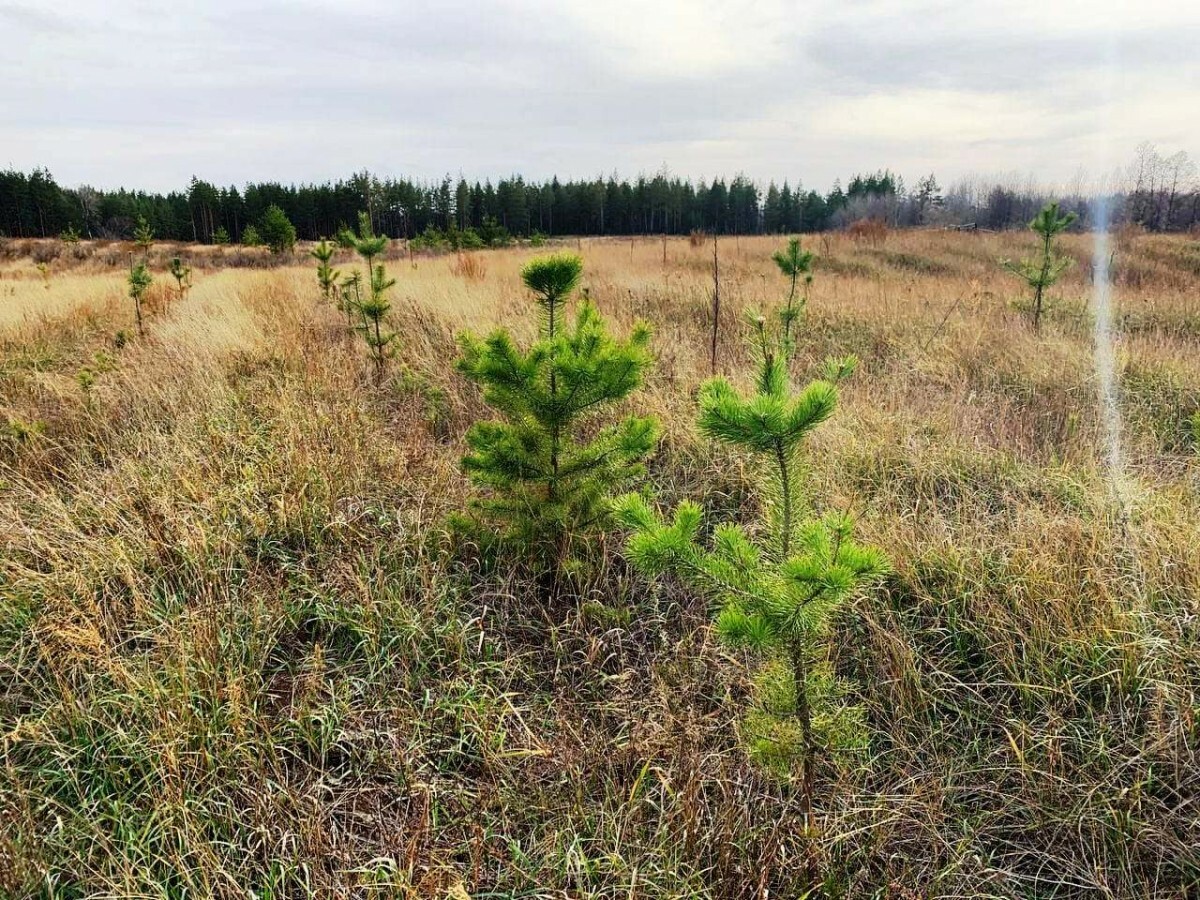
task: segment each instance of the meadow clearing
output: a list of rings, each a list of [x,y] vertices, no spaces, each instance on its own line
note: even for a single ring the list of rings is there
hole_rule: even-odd
[[[706,602],[668,578],[649,583],[626,566],[618,533],[579,597],[548,612],[517,573],[476,568],[449,540],[444,522],[471,493],[459,464],[466,427],[488,414],[475,387],[454,371],[455,333],[502,324],[529,340],[537,322],[518,270],[540,251],[525,247],[438,256],[388,253],[398,353],[378,386],[362,344],[320,292],[304,252],[279,265],[257,250],[154,246],[145,337],[138,337],[126,285],[129,246],[84,244],[37,270],[26,245],[0,261],[0,897],[796,897],[808,886],[790,792],[746,759],[735,718],[749,675],[742,656],[713,640]],[[1077,263],[1053,291],[1040,333],[1029,327],[1023,289],[996,261],[1030,253],[1030,234],[911,230],[857,243],[843,232],[804,238],[818,260],[792,371],[803,383],[829,354],[860,357],[835,415],[808,443],[806,492],[813,507],[850,511],[862,540],[887,551],[892,572],[837,616],[830,660],[864,710],[865,746],[821,765],[816,796],[823,897],[1181,898],[1200,894],[1200,475],[1190,418],[1200,407],[1200,245],[1195,237],[1120,233],[1113,242],[1114,304],[1125,469],[1118,503],[1111,488],[1093,363],[1090,235],[1063,237]],[[652,238],[564,241],[584,259],[584,288],[618,334],[647,319],[656,363],[627,407],[660,418],[663,436],[647,477],[664,501],[699,498],[713,521],[751,521],[757,504],[747,460],[696,432],[696,390],[708,374],[713,246]],[[745,312],[779,304],[787,288],[769,257],[782,238],[720,239],[721,304],[718,367],[742,386],[753,376]],[[175,299],[165,265],[178,252],[193,266],[193,288]]]

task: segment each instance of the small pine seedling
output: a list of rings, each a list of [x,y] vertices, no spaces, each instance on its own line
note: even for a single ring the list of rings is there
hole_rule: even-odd
[[[49,290],[50,286],[50,275],[51,271],[49,263],[45,262],[38,262],[36,267],[43,280],[43,285],[46,290]]]
[[[542,319],[538,338],[526,351],[517,348],[507,330],[496,330],[483,340],[468,334],[460,338],[463,355],[458,363],[459,372],[483,387],[483,398],[505,421],[476,422],[466,435],[470,451],[461,462],[473,483],[486,493],[473,502],[474,512],[498,526],[502,538],[550,580],[549,590],[557,595],[561,572],[572,553],[572,541],[585,539],[610,523],[612,491],[644,470],[644,460],[656,443],[659,427],[653,418],[632,416],[600,428],[603,410],[630,395],[640,384],[650,362],[648,325],[638,322],[628,340],[612,338],[594,305],[586,299],[578,306],[573,325],[564,321],[566,301],[579,284],[583,261],[576,255],[556,255],[533,260],[521,272],[524,283],[535,296]]]
[[[349,234],[353,249],[366,261],[368,272],[374,272],[375,258],[385,251],[389,239],[385,236],[376,236],[373,231],[370,216],[365,212],[361,212],[359,216],[358,235]]]
[[[147,256],[154,243],[154,231],[147,221],[144,216],[139,216],[137,225],[134,231],[134,243],[142,252],[144,258]]]
[[[129,294],[134,303],[135,315],[139,336],[144,336],[144,329],[142,303],[143,299],[153,280],[149,270],[144,261],[132,266],[128,278]]]
[[[361,321],[357,328],[367,345],[376,368],[376,385],[382,384],[387,361],[395,354],[393,344],[398,334],[386,330],[383,324],[391,306],[386,297],[386,292],[396,284],[395,280],[387,277],[383,264],[377,264],[372,271],[369,287],[369,296],[365,299],[356,299],[355,306],[361,317]]]
[[[1035,330],[1040,328],[1044,292],[1054,285],[1073,262],[1072,258],[1056,255],[1052,240],[1077,220],[1078,216],[1073,211],[1060,215],[1058,203],[1054,202],[1046,205],[1030,223],[1029,228],[1041,237],[1041,257],[1034,259],[1023,259],[1019,262],[1002,260],[1003,267],[1026,282],[1033,291],[1032,320]]]
[[[73,225],[69,225],[62,233],[60,237],[63,242],[69,246],[74,246],[79,244],[81,239],[80,235]]]
[[[178,298],[183,301],[187,291],[191,286],[191,268],[183,263],[180,257],[176,256],[171,259],[169,271],[176,281]]]
[[[792,335],[793,325],[807,307],[809,289],[813,279],[811,272],[814,252],[801,250],[800,238],[791,238],[785,249],[774,252],[772,258],[783,275],[790,279],[790,288],[786,306],[779,314],[784,352],[789,358],[795,349]],[[803,281],[804,289],[799,305],[796,304],[797,287],[799,281]]]
[[[845,514],[803,515],[800,480],[803,440],[835,411],[838,390],[831,381],[814,381],[796,395],[788,387],[785,349],[765,339],[766,327],[760,323],[760,339],[765,350],[754,394],[741,397],[724,378],[711,378],[701,388],[699,427],[708,437],[743,449],[763,459],[761,488],[768,510],[761,528],[750,530],[730,523],[715,528],[710,550],[697,543],[703,510],[694,502],[682,502],[669,523],[640,495],[626,495],[617,504],[620,520],[633,531],[626,548],[633,566],[650,577],[670,572],[714,599],[717,606],[716,630],[723,639],[758,652],[765,660],[756,674],[756,703],[743,717],[742,734],[753,759],[798,785],[804,826],[812,825],[815,758],[825,746],[853,746],[859,733],[857,711],[835,702],[843,691],[825,661],[828,626],[841,605],[857,590],[886,571],[884,555],[852,540],[852,521]],[[833,365],[838,374],[852,370],[855,362],[850,357]]]
[[[336,289],[340,273],[330,266],[336,247],[323,238],[317,246],[310,251],[310,255],[317,260],[317,279],[322,292],[323,301],[328,302],[333,296]]]

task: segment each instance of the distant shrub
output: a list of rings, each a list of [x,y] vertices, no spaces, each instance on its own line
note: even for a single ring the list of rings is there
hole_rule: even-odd
[[[230,235],[224,226],[219,226],[213,233],[212,239],[214,244],[220,246],[228,245],[230,242]]]
[[[448,243],[445,236],[442,232],[430,225],[420,234],[411,239],[409,243],[410,248],[413,252],[440,251],[447,249]]]
[[[242,246],[251,247],[262,247],[263,241],[257,228],[253,225],[248,225],[243,230],[241,240]]]
[[[258,224],[258,230],[262,240],[273,254],[289,253],[294,249],[297,238],[296,229],[283,211],[279,206],[272,204],[265,211]]]
[[[508,229],[493,217],[486,217],[479,227],[478,232],[485,245],[489,247],[505,247],[511,245],[512,237]]]

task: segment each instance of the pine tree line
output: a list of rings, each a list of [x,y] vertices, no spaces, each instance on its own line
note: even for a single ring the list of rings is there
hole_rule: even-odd
[[[139,191],[61,187],[45,168],[28,173],[0,170],[0,235],[15,237],[54,237],[70,230],[90,238],[128,238],[141,216],[163,241],[244,242],[246,229],[257,225],[273,205],[282,210],[302,240],[319,240],[357,222],[359,213],[366,212],[376,233],[393,238],[413,238],[433,230],[442,233],[472,229],[482,234],[520,236],[686,234],[696,229],[718,234],[793,233],[822,231],[864,218],[882,218],[891,226],[974,223],[992,229],[1023,227],[1048,199],[1035,185],[1014,186],[967,180],[943,192],[932,174],[910,185],[890,170],[859,174],[823,193],[786,181],[762,186],[742,175],[696,182],[662,173],[649,177],[527,181],[519,175],[497,181],[381,179],[364,172],[331,183],[290,185],[272,182],[222,187],[194,177],[185,189],[164,194]],[[1129,170],[1127,190],[1114,192],[1114,222],[1133,221],[1153,230],[1186,230],[1200,223],[1200,190],[1195,167],[1184,153],[1163,159],[1145,147]],[[1078,214],[1082,228],[1088,225],[1088,196],[1080,191],[1062,197],[1062,209]]]

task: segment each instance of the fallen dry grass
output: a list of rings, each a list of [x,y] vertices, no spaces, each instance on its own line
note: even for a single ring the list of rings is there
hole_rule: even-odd
[[[25,255],[0,264],[0,822],[0,897],[438,897],[453,889],[490,897],[793,897],[803,884],[795,814],[783,790],[745,763],[731,709],[746,690],[744,666],[711,639],[703,605],[668,585],[648,586],[627,573],[616,550],[578,604],[550,620],[532,612],[533,585],[463,567],[447,554],[442,521],[467,495],[456,461],[480,401],[452,371],[455,332],[503,324],[527,339],[535,322],[517,274],[530,249],[410,259],[393,249],[393,325],[401,334],[399,359],[383,389],[303,260],[277,267],[246,251],[158,248],[148,336],[138,340],[124,291],[125,251],[115,245],[53,260],[47,281]],[[829,897],[1190,897],[1200,890],[1200,632],[1200,492],[1189,416],[1200,408],[1200,244],[1184,238],[1123,235],[1115,263],[1121,385],[1132,507],[1127,519],[1114,512],[1103,473],[1087,304],[1090,247],[1083,236],[1066,241],[1079,263],[1057,289],[1041,336],[1027,328],[1016,285],[995,262],[1028,251],[1024,235],[905,232],[874,246],[836,235],[812,242],[820,257],[795,371],[807,377],[827,354],[857,353],[863,364],[810,450],[812,501],[854,510],[865,538],[887,549],[896,570],[880,592],[856,600],[837,627],[835,661],[867,710],[870,750],[823,770],[819,796]],[[583,240],[586,290],[618,330],[643,317],[654,323],[658,367],[633,403],[665,421],[651,480],[665,498],[700,497],[716,519],[753,511],[744,461],[699,439],[692,428],[695,389],[707,374],[712,245],[652,240]],[[744,313],[781,297],[767,238],[722,239],[721,370],[745,379]],[[188,254],[196,285],[184,300],[171,300],[164,260]]]

